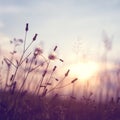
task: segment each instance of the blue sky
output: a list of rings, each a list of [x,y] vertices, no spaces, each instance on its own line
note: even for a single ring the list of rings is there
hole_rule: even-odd
[[[112,58],[116,59],[120,51],[119,45],[120,43],[120,7],[120,0],[65,0],[0,0],[0,45],[1,49],[8,49],[9,39],[13,39],[14,37],[19,38],[24,38],[24,31],[25,23],[29,23],[30,30],[29,32],[28,41],[30,41],[34,34],[34,33],[38,33],[38,39],[37,43],[44,41],[45,49],[49,51],[56,43],[59,47],[60,55],[64,58],[66,58],[66,54],[68,59],[72,59],[71,56],[73,56],[76,42],[78,39],[82,43],[82,47],[80,47],[79,52],[85,53],[92,57],[102,53],[102,48],[103,30],[107,34],[109,38],[113,38],[113,47],[111,52]]]

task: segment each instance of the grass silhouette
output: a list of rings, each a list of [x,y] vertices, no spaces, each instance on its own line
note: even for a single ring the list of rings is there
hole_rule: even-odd
[[[117,92],[118,93],[116,98],[110,97],[112,98],[108,100],[103,102],[92,98],[93,92],[87,95],[83,95],[79,100],[72,94],[65,96],[58,92],[53,92],[55,91],[74,84],[79,78],[74,78],[67,83],[63,83],[69,75],[70,70],[68,69],[61,78],[53,77],[56,72],[57,66],[53,63],[56,59],[61,62],[65,62],[55,54],[58,46],[54,47],[52,52],[45,58],[43,50],[41,46],[37,47],[32,51],[29,50],[32,45],[37,39],[38,34],[36,33],[31,41],[28,45],[26,44],[28,31],[29,31],[29,25],[30,24],[26,23],[25,32],[25,36],[24,40],[20,39],[12,39],[14,40],[9,42],[14,45],[13,51],[10,52],[10,56],[5,56],[2,61],[1,67],[6,69],[4,70],[0,69],[0,81],[1,85],[0,90],[0,120],[68,120],[120,120],[120,105],[119,88]],[[20,53],[17,52],[17,47],[23,45],[22,52]],[[34,83],[35,82],[34,86],[32,87],[32,91],[30,91],[30,85]],[[117,78],[119,81],[119,71],[117,71]],[[51,61],[53,61],[52,64],[54,65],[51,65]],[[36,75],[38,70],[38,76]],[[103,75],[106,76],[106,74]],[[3,76],[4,73],[4,78]]]

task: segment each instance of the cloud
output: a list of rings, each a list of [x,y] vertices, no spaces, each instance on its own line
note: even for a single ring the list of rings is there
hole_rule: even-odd
[[[15,36],[19,36],[18,34],[22,35],[21,34],[21,30],[24,23],[29,22],[32,29],[31,31],[36,32],[37,30],[40,34],[41,39],[45,40],[46,44],[49,46],[54,43],[59,42],[60,44],[68,47],[69,42],[69,46],[73,46],[71,41],[75,39],[79,36],[88,41],[89,40],[92,44],[92,40],[96,43],[97,39],[99,39],[101,33],[100,33],[104,28],[110,34],[116,32],[114,33],[118,34],[120,24],[119,23],[120,18],[119,15],[120,10],[119,6],[120,0],[110,0],[112,1],[106,0],[107,1],[101,0],[59,0],[61,1],[55,0],[35,0],[37,1],[31,0],[32,1],[24,0],[10,0],[12,1],[6,0],[2,1],[2,5],[0,0],[0,10],[1,20],[5,23],[0,22],[0,26],[1,28],[5,24],[4,28],[4,32],[9,35],[11,35],[15,34]],[[21,14],[16,14],[19,13]]]
[[[0,5],[0,14],[4,15],[4,14],[17,13],[22,12],[23,8],[18,6],[12,5]]]

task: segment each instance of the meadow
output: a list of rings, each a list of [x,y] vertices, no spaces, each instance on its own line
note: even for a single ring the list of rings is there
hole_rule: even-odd
[[[24,39],[17,39],[15,38],[9,42],[13,46],[13,50],[9,54],[1,56],[0,75],[0,120],[120,120],[120,98],[119,94],[120,90],[120,72],[119,63],[115,69],[114,67],[114,72],[109,71],[105,71],[98,74],[96,78],[97,82],[95,83],[96,88],[93,92],[89,87],[90,87],[88,80],[84,86],[77,86],[78,80],[77,76],[74,78],[69,77],[71,70],[68,68],[65,73],[63,71],[61,76],[58,75],[59,70],[58,69],[57,62],[63,63],[64,61],[63,59],[58,57],[56,53],[58,46],[56,45],[48,55],[44,55],[44,49],[40,46],[35,47],[35,49],[31,50],[31,47],[34,42],[36,42],[38,35],[37,33],[34,35],[29,44],[27,44],[27,35],[29,31],[29,25],[30,24],[26,23],[25,30],[25,35]],[[106,46],[106,50],[109,50],[110,48],[109,44],[105,41]],[[97,83],[102,83],[98,85]]]

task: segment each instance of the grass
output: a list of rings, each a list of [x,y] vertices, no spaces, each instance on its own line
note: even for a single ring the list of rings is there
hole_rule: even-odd
[[[62,99],[56,96],[47,98],[48,97],[41,98],[33,94],[28,94],[19,96],[17,99],[15,97],[15,94],[19,94],[17,93],[16,93],[12,96],[10,93],[6,92],[1,92],[0,107],[0,118],[3,120],[30,120],[67,120],[65,119],[72,120],[119,120],[120,116],[120,102],[111,101],[106,103],[98,103],[91,99],[83,98],[82,98],[78,101],[75,100],[71,98],[69,99]],[[13,106],[15,99],[17,100],[15,101],[17,101],[15,106]]]
[[[78,79],[76,78],[70,80],[69,77],[69,82],[65,82],[69,75],[70,70],[68,69],[59,79],[56,75],[56,71],[58,66],[53,63],[57,60],[64,63],[64,61],[56,55],[56,51],[59,46],[55,46],[51,52],[47,57],[44,56],[42,47],[37,47],[32,51],[30,51],[30,48],[37,39],[37,34],[34,35],[30,43],[26,45],[28,30],[29,32],[29,25],[27,22],[25,29],[25,36],[24,40],[20,39],[12,39],[14,40],[9,42],[14,45],[13,50],[10,54],[10,56],[4,57],[2,61],[0,73],[0,85],[1,83],[0,90],[0,120],[120,120],[120,104],[119,89],[118,89],[116,98],[111,97],[105,101],[99,100],[101,99],[97,100],[91,96],[95,93],[90,93],[90,91],[86,91],[89,93],[83,95],[79,99],[75,97],[73,92],[67,95],[62,94],[59,90],[68,86],[74,86]],[[17,47],[23,45],[22,50],[20,53],[17,51]],[[116,77],[119,82],[119,76],[117,71]],[[106,77],[106,74],[102,75]],[[108,97],[110,96],[105,96]]]

